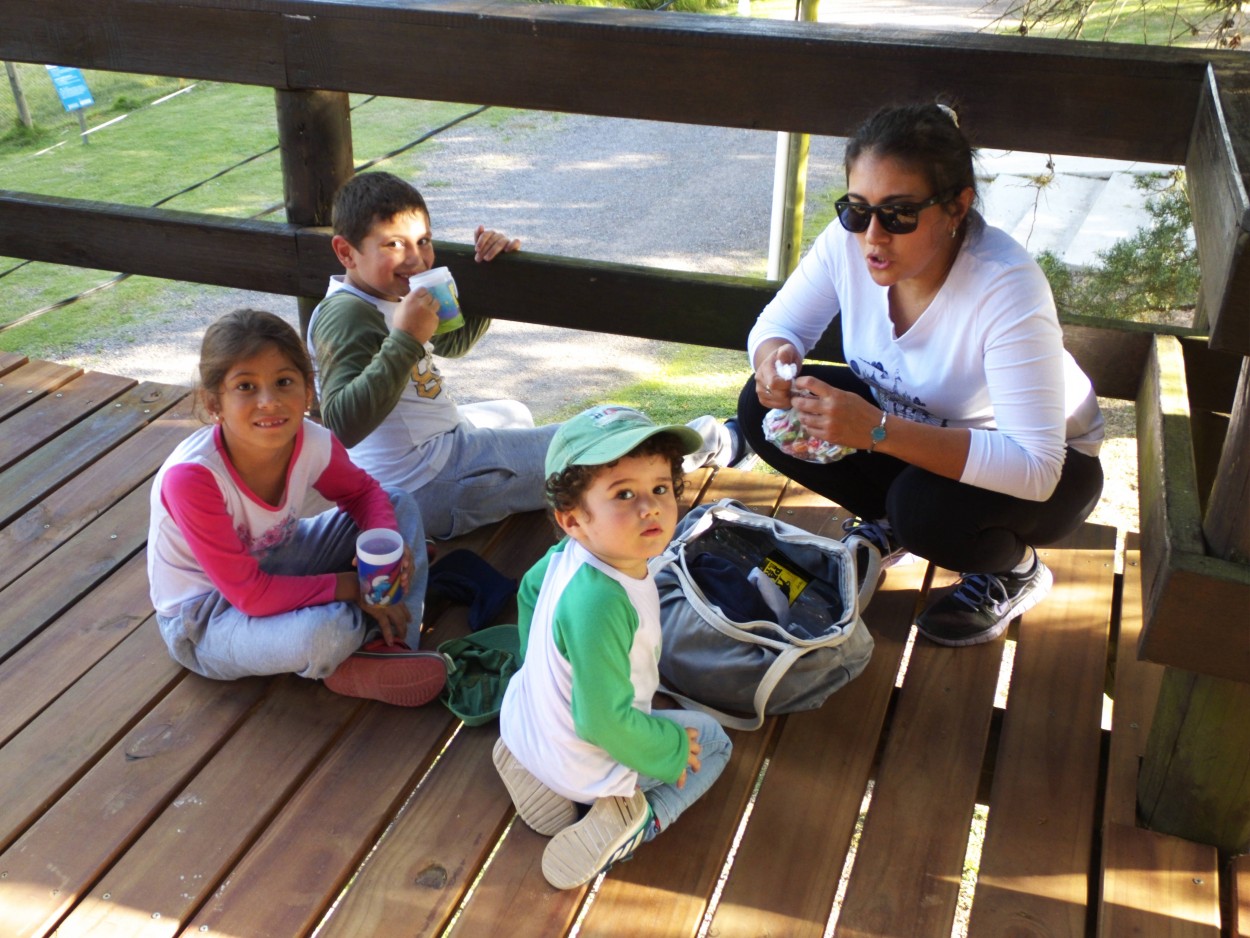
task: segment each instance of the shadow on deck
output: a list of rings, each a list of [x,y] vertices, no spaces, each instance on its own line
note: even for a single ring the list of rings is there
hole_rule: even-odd
[[[540,876],[543,839],[517,823],[490,760],[496,725],[464,728],[439,704],[410,711],[344,698],[294,676],[221,683],[192,676],[168,659],[151,615],[144,560],[150,478],[172,447],[195,426],[185,389],[96,374],[0,352],[0,791],[0,932],[6,935],[358,935],[559,935],[823,935],[944,936],[952,934],[975,813],[984,815],[969,934],[1220,935],[1219,877],[1213,851],[1135,827],[1134,785],[1162,669],[1134,660],[1142,597],[1133,541],[1118,573],[1114,529],[1090,525],[1043,555],[1057,579],[1053,595],[994,643],[960,650],[912,641],[910,622],[930,587],[953,576],[922,564],[892,569],[864,617],[878,644],[869,669],[817,711],[772,719],[757,733],[734,733],[735,757],[716,787],[672,829],[593,888],[557,893]],[[838,508],[773,474],[724,471],[690,479],[688,502],[731,496],[819,533],[839,532]],[[551,542],[550,526],[537,513],[510,519],[461,541],[511,576],[521,575]],[[467,630],[463,607],[430,608],[428,646]]]

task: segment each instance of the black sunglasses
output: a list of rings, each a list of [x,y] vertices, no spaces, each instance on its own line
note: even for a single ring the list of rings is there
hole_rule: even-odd
[[[862,233],[869,228],[872,216],[876,215],[883,229],[890,234],[902,235],[914,232],[918,225],[920,212],[925,208],[949,201],[949,196],[937,195],[921,203],[905,202],[885,203],[877,205],[851,201],[845,194],[834,203],[840,222],[845,229],[853,233]]]

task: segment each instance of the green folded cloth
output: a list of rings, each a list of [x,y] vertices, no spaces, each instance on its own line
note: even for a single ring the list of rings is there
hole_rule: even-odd
[[[446,684],[440,698],[453,714],[469,726],[477,726],[498,717],[508,682],[520,665],[518,626],[513,623],[492,626],[442,643],[437,647],[447,660],[448,672]]]

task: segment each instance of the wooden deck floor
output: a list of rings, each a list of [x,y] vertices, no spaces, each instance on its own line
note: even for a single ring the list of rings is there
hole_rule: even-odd
[[[974,814],[988,808],[968,929],[971,935],[1221,935],[1220,873],[1214,851],[1140,830],[1134,825],[1133,782],[1156,694],[1158,670],[1133,660],[1141,597],[1134,552],[1117,574],[1114,530],[1088,525],[1064,545],[1043,552],[1058,584],[1050,598],[994,644],[954,650],[909,640],[910,622],[929,585],[952,575],[917,565],[892,569],[864,616],[878,643],[869,669],[817,711],[769,721],[761,732],[734,734],[735,757],[716,787],[670,831],[609,873],[598,888],[559,893],[546,886],[538,867],[544,840],[513,820],[507,796],[490,763],[497,727],[462,728],[440,704],[410,711],[343,698],[293,676],[220,683],[193,676],[169,660],[151,618],[144,562],[149,480],[165,456],[194,425],[185,391],[0,355],[0,935],[422,936],[435,935],[807,936],[950,936],[956,918]],[[770,474],[723,472],[691,479],[688,500],[731,496],[815,531],[838,532],[836,507]],[[510,575],[520,575],[551,542],[538,514],[511,519],[463,541]],[[427,646],[466,629],[463,607],[430,609]],[[1250,928],[1250,914],[1225,887],[1223,935]],[[1114,731],[1104,731],[1104,691],[1115,698]],[[853,837],[856,845],[843,896],[838,894]]]

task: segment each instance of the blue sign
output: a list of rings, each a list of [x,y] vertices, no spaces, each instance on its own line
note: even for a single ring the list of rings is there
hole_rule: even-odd
[[[72,112],[94,104],[94,99],[79,68],[45,65],[65,111]]]

